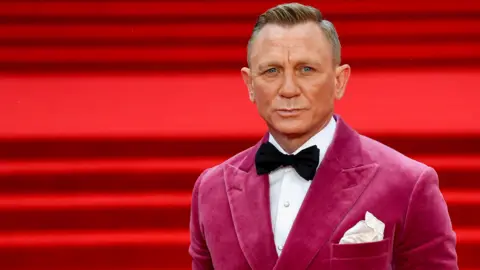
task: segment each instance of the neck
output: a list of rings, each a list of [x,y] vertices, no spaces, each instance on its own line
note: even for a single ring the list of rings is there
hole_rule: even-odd
[[[270,133],[275,139],[278,143],[287,153],[291,154],[294,152],[304,144],[311,138],[323,129],[330,122],[332,115],[329,115],[318,127],[309,131],[305,133],[299,134],[294,134],[294,135],[282,133],[270,128]]]

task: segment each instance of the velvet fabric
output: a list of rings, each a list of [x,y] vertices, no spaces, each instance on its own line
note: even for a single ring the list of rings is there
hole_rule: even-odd
[[[205,170],[196,181],[193,192],[190,227],[191,239],[189,250],[193,270],[209,269],[232,270],[252,269],[259,270],[284,270],[319,269],[346,270],[364,269],[427,270],[457,270],[456,240],[445,201],[439,189],[437,173],[431,168],[411,159],[380,143],[359,134],[347,125],[339,116],[335,116],[338,125],[333,141],[319,167],[293,225],[281,254],[277,255],[273,235],[269,205],[269,184],[267,175],[257,175],[254,160],[256,152],[261,143],[267,141],[267,135],[254,146],[236,155],[218,166]],[[338,244],[344,233],[359,221],[364,219],[367,210],[386,224],[383,241],[357,244]]]

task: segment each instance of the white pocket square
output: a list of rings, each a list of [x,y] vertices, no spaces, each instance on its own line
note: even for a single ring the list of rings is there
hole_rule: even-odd
[[[384,234],[385,224],[381,221],[377,219],[374,215],[367,211],[365,216],[365,220],[361,220],[354,226],[345,232],[344,236],[340,239],[340,244],[345,244],[366,243],[379,241],[383,240]]]

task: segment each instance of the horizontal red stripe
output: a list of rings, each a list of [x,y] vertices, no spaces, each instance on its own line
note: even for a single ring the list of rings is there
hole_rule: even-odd
[[[457,205],[470,205],[474,204],[478,205],[479,208],[480,206],[480,190],[475,191],[473,190],[468,191],[464,190],[453,190],[447,189],[449,190],[442,190],[443,195],[447,203],[448,204],[452,206]]]
[[[105,24],[54,24],[6,24],[0,25],[0,37],[5,40],[16,38],[38,39],[45,40],[53,38],[64,40],[86,38],[102,39],[117,38],[124,38],[130,41],[135,38],[228,38],[234,37],[247,39],[252,31],[252,23],[205,23],[201,22],[195,23],[184,23],[175,22],[168,24],[129,24],[125,25]],[[445,20],[434,19],[430,20],[412,20],[380,21],[376,20],[368,21],[343,21],[335,22],[335,26],[341,38],[358,37],[366,38],[372,36],[376,37],[389,36],[399,37],[400,35],[425,37],[443,35],[480,35],[480,20],[467,19]]]
[[[247,90],[241,78],[239,66],[238,72],[224,72],[197,74],[176,73],[172,74],[113,75],[109,74],[89,74],[15,75],[0,75],[0,115],[9,117],[0,117],[0,137],[6,138],[107,137],[167,137],[171,138],[250,137],[259,138],[265,132],[266,128],[255,107],[249,102]],[[366,134],[401,136],[403,134],[433,136],[437,134],[475,135],[480,134],[479,108],[480,92],[477,88],[479,69],[467,69],[455,68],[440,70],[385,70],[359,71],[354,65],[344,98],[336,103],[336,111],[353,127],[360,132]],[[461,94],[451,89],[462,89]],[[45,92],[49,93],[47,100]]]
[[[4,195],[0,196],[0,210],[44,210],[79,209],[94,208],[92,209],[109,208],[140,207],[190,207],[191,199],[191,195],[189,192],[177,193],[158,193],[121,194],[84,194],[64,195],[60,194],[56,195],[41,195],[37,194],[21,195]]]
[[[190,207],[191,200],[191,196],[190,192],[178,192],[176,193],[143,193],[121,194],[97,194],[99,193],[66,195],[62,194],[52,195],[30,194],[26,195],[4,195],[0,196],[0,210],[41,210],[80,209],[93,208],[91,209],[112,208],[139,207]],[[480,191],[452,190],[442,190],[444,198],[449,205],[469,205],[476,204],[480,205]]]
[[[217,165],[229,158],[227,157],[207,157],[203,158],[167,158],[145,159],[101,159],[47,160],[23,161],[3,161],[0,167],[0,175],[25,174],[70,174],[74,173],[133,172],[157,172],[159,173],[180,171],[196,173]],[[480,156],[445,155],[423,155],[421,156],[412,156],[412,158],[433,167],[438,170],[446,169],[465,170],[480,170]]]
[[[242,1],[215,2],[195,2],[191,1],[171,2],[134,1],[110,2],[69,2],[45,1],[31,2],[22,1],[18,2],[0,2],[0,16],[10,16],[14,15],[31,16],[115,16],[176,15],[201,15],[205,16],[224,15],[259,15],[276,4],[283,3],[280,1],[262,1],[256,2],[250,1],[246,3]],[[410,1],[392,2],[387,5],[382,1],[331,1],[319,3],[311,0],[302,3],[316,6],[325,14],[348,14],[352,13],[356,14],[383,13],[388,12],[413,14],[443,12],[453,13],[460,12],[480,12],[480,5],[477,1],[459,0],[454,2],[446,1]]]
[[[474,244],[480,244],[480,229],[476,228],[456,228],[453,230],[455,230],[457,237],[457,242],[460,244],[465,244],[469,243]]]
[[[172,47],[137,47],[129,47],[125,48],[121,47],[95,47],[91,48],[77,47],[70,48],[66,47],[55,48],[53,47],[34,47],[30,48],[16,47],[3,47],[0,51],[0,61],[11,62],[75,62],[79,63],[84,62],[120,62],[127,61],[137,62],[142,61],[151,63],[165,61],[189,63],[203,62],[223,60],[232,61],[237,61],[241,59],[246,59],[246,48],[239,46],[224,46],[220,47],[207,47],[203,48],[199,47],[184,48]]]
[[[130,245],[188,245],[190,237],[188,231],[180,230],[177,231],[170,230],[166,231],[124,231],[118,232],[106,231],[72,232],[29,232],[0,234],[0,248],[29,247],[52,247],[75,246],[107,246]],[[457,235],[457,240],[459,244],[471,243],[476,244],[480,244],[480,229],[472,228],[457,228],[455,231]]]
[[[22,63],[27,62],[35,63],[40,62],[71,62],[75,63],[92,62],[106,62],[110,63],[127,62],[140,62],[153,63],[160,62],[186,63],[198,63],[215,61],[236,62],[246,62],[246,46],[193,47],[189,48],[169,47],[124,47],[110,46],[108,47],[57,47],[3,47],[0,51],[0,62]],[[342,55],[350,61],[363,60],[367,61],[371,60],[394,59],[401,60],[407,58],[411,58],[427,60],[438,59],[460,59],[480,58],[480,43],[459,43],[446,44],[390,44],[386,45],[378,44],[367,44],[347,45],[342,48]]]
[[[0,234],[0,248],[29,247],[48,247],[81,246],[106,246],[137,245],[185,245],[189,243],[189,232],[182,230],[175,231],[173,230],[155,230],[153,231],[122,231],[118,232],[112,231],[99,231],[77,232],[26,232],[16,233]]]
[[[151,171],[166,172],[174,172],[178,171],[187,172],[198,172],[221,163],[226,159],[219,157],[210,158],[180,158],[146,159],[127,159],[93,160],[69,160],[37,161],[26,161],[2,162],[0,169],[0,175],[6,175],[19,173],[24,174],[54,174],[71,173],[94,172],[102,173],[103,172],[120,172],[125,171],[129,172],[133,171],[140,172],[138,171],[147,172]]]
[[[430,155],[412,156],[412,158],[435,168],[436,169],[444,169],[465,170],[480,170],[480,156],[476,155],[450,155],[446,156],[438,154],[440,155]]]

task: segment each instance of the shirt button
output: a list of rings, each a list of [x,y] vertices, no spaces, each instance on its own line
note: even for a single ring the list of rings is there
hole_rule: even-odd
[[[284,207],[289,207],[290,205],[289,201],[285,201],[284,203]]]
[[[279,245],[278,248],[280,251],[284,248],[283,247],[282,245]]]

